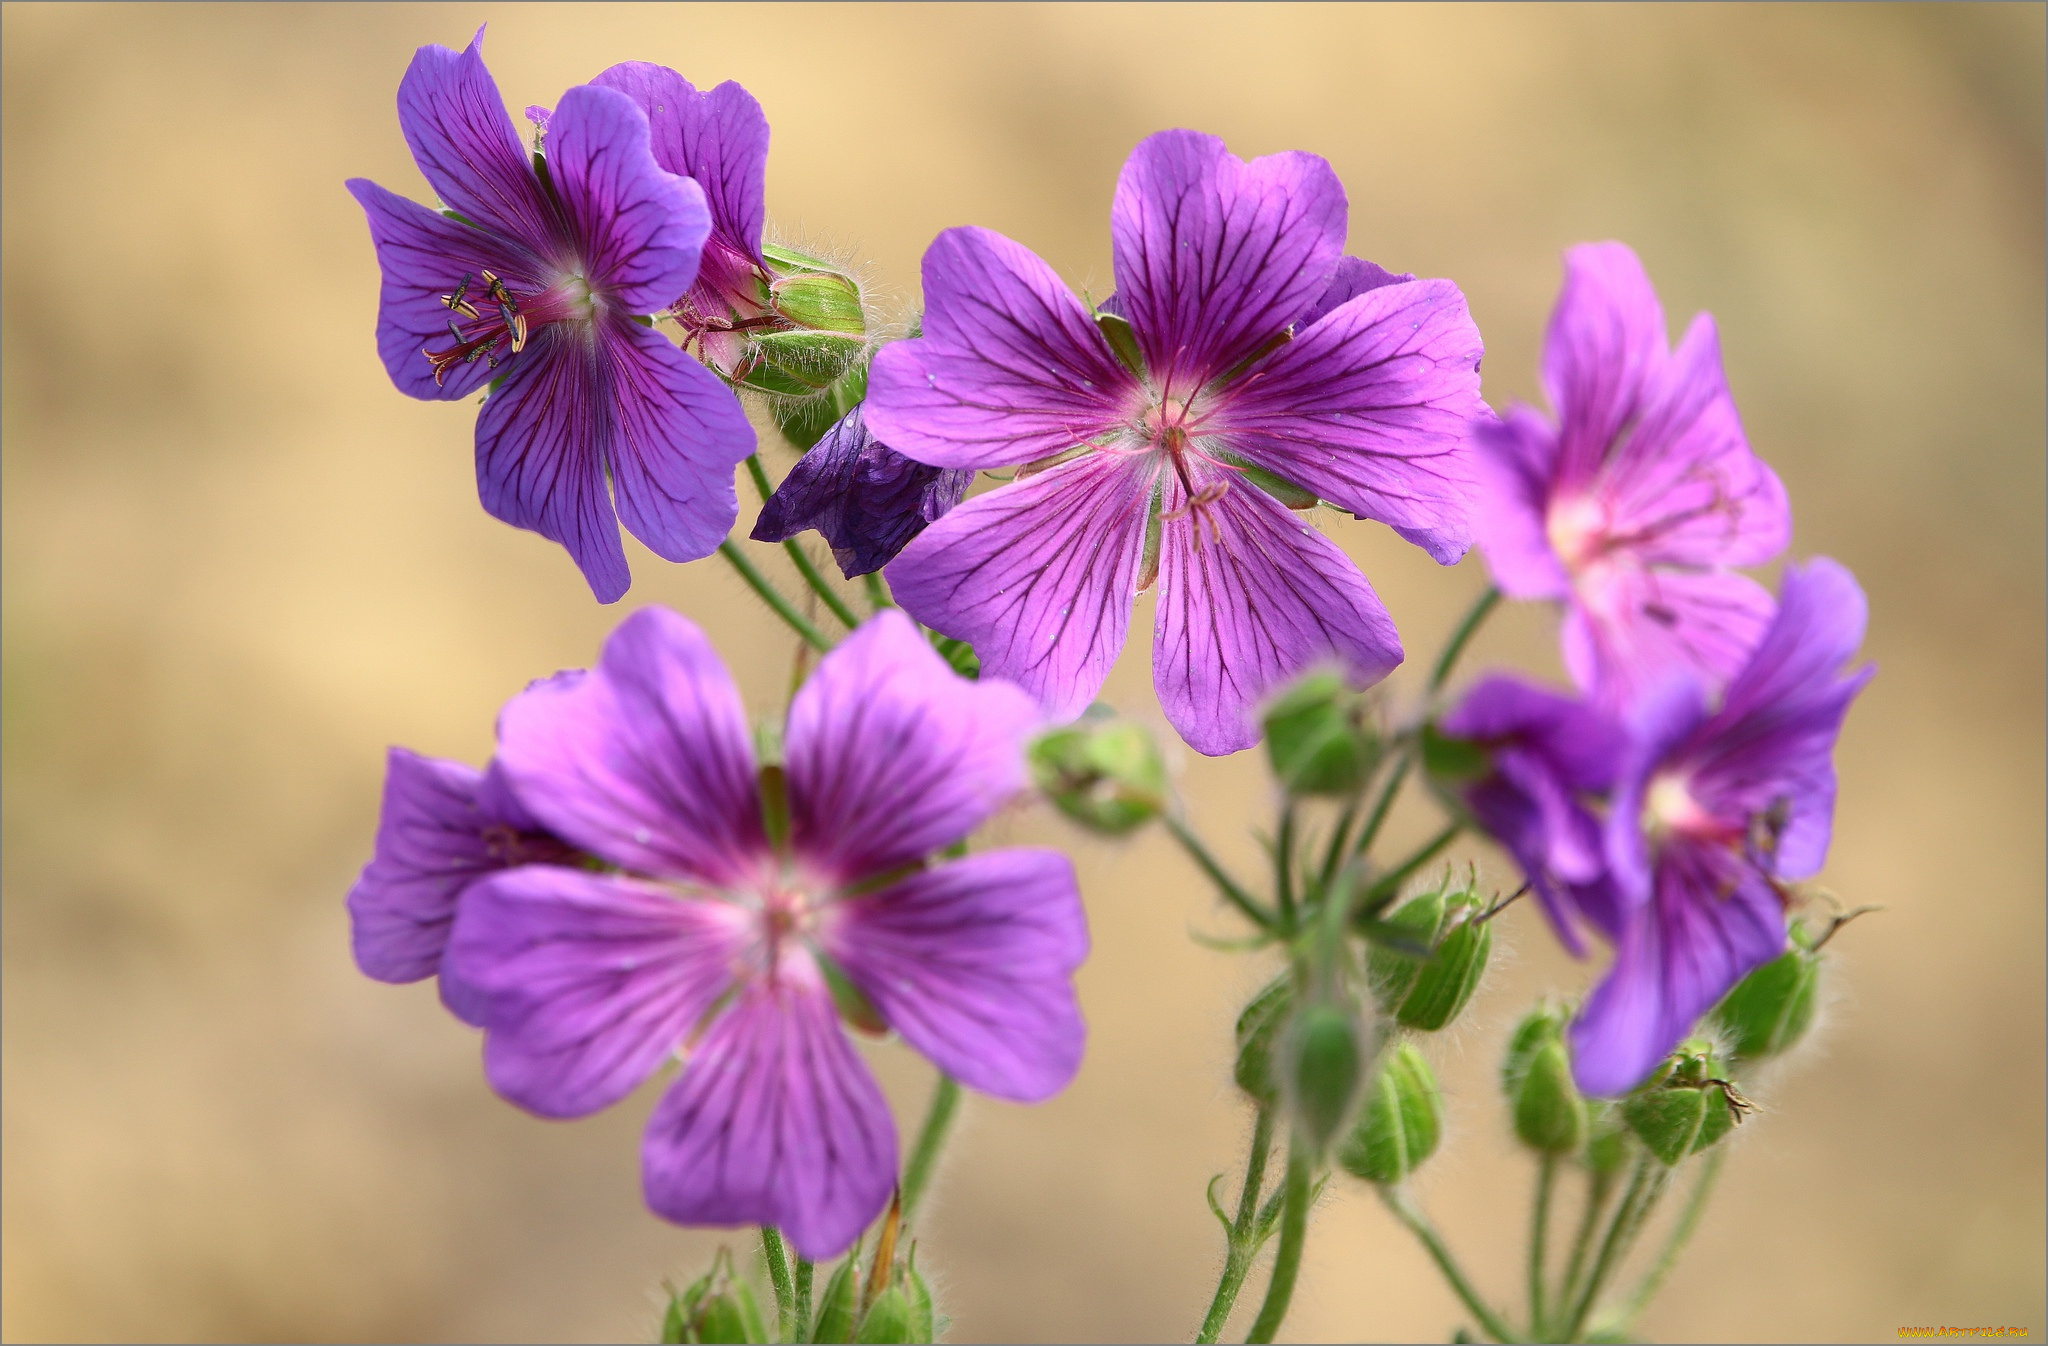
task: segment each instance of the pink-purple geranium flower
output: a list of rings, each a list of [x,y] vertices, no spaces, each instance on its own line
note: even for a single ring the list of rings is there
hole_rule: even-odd
[[[1296,152],[1242,162],[1212,136],[1169,130],[1141,142],[1120,175],[1112,216],[1115,302],[1092,314],[1042,260],[1009,239],[977,227],[945,231],[924,256],[924,336],[883,348],[871,373],[866,422],[883,441],[915,460],[952,469],[1023,467],[1014,483],[960,505],[913,540],[886,572],[898,601],[923,623],[973,644],[989,674],[1019,682],[1057,716],[1072,717],[1089,704],[1125,641],[1134,595],[1158,579],[1154,679],[1169,720],[1198,752],[1224,754],[1256,742],[1255,706],[1274,689],[1315,662],[1333,660],[1360,686],[1384,677],[1403,657],[1395,626],[1356,565],[1274,494],[1304,506],[1317,498],[1391,525],[1447,563],[1469,545],[1466,419],[1484,411],[1477,390],[1482,344],[1457,287],[1444,280],[1408,281],[1342,258],[1348,209],[1342,186],[1325,160]]]
[[[1023,744],[1043,716],[1016,687],[957,678],[901,613],[882,612],[826,657],[792,703],[780,771],[759,768],[738,690],[702,634],[675,614],[653,607],[631,615],[609,638],[597,668],[535,684],[503,710],[496,767],[544,827],[616,869],[531,865],[487,875],[464,889],[441,972],[452,1001],[486,1029],[486,1075],[502,1095],[546,1117],[578,1117],[616,1102],[679,1055],[683,1066],[651,1116],[642,1150],[647,1201],[658,1214],[687,1224],[776,1224],[811,1259],[840,1253],[882,1209],[897,1178],[897,1133],[880,1091],[838,1022],[842,1005],[859,1019],[877,1018],[963,1083],[1006,1099],[1043,1100],[1073,1078],[1085,1037],[1071,979],[1089,944],[1071,864],[1055,851],[1010,848],[929,864],[1026,786]]]
[[[1619,712],[1673,667],[1691,669],[1718,686],[1739,668],[1772,616],[1768,591],[1730,568],[1759,565],[1776,557],[1789,542],[1791,513],[1776,475],[1751,452],[1723,373],[1717,332],[1711,315],[1697,315],[1676,351],[1668,348],[1662,307],[1636,255],[1621,243],[1576,246],[1566,256],[1566,279],[1546,337],[1541,375],[1557,424],[1520,405],[1503,420],[1473,423],[1481,484],[1477,539],[1499,588],[1510,597],[1564,602],[1563,655],[1573,679],[1602,705]]]
[[[447,210],[437,213],[361,178],[347,184],[367,213],[383,277],[378,326],[379,351],[395,385],[416,398],[454,400],[491,385],[475,431],[479,492],[488,513],[565,545],[601,602],[616,601],[631,585],[619,524],[667,560],[689,562],[712,552],[738,516],[732,469],[753,451],[755,437],[734,395],[715,376],[637,318],[667,309],[694,282],[710,225],[702,188],[660,167],[650,149],[648,118],[631,98],[613,89],[585,85],[568,91],[546,121],[545,158],[527,153],[480,54],[481,30],[465,52],[432,45],[419,49],[399,88],[400,121],[416,162]]]
[[[1828,558],[1787,568],[1776,614],[1747,662],[1736,672],[1718,709],[1709,710],[1709,687],[1695,674],[1679,673],[1643,699],[1629,718],[1633,747],[1619,774],[1606,829],[1607,862],[1622,908],[1616,962],[1571,1029],[1576,1078],[1588,1094],[1617,1095],[1637,1085],[1743,975],[1783,951],[1787,935],[1783,883],[1811,877],[1822,867],[1830,840],[1836,789],[1832,752],[1848,707],[1875,670],[1841,671],[1862,642],[1868,609],[1851,573]]]

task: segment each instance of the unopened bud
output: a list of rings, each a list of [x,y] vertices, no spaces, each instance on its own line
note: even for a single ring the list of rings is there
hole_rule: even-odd
[[[1732,1059],[1757,1062],[1783,1052],[1799,1040],[1812,1024],[1816,1009],[1820,967],[1820,958],[1796,946],[1752,971],[1724,998],[1712,1015]]]
[[[1397,935],[1414,936],[1419,947],[1429,949],[1427,956],[1376,946],[1369,959],[1369,975],[1380,1003],[1404,1026],[1423,1031],[1437,1031],[1451,1023],[1468,1003],[1490,960],[1492,926],[1477,919],[1484,905],[1469,886],[1450,892],[1447,884],[1409,899],[1383,922]]]
[[[902,1288],[891,1286],[876,1296],[862,1322],[856,1341],[860,1343],[908,1343],[918,1341],[929,1341],[929,1337],[919,1337],[912,1334],[910,1303]]]
[[[1535,1050],[1514,1101],[1514,1126],[1518,1137],[1531,1148],[1545,1154],[1562,1155],[1575,1151],[1585,1138],[1587,1127],[1586,1107],[1575,1086],[1566,1049],[1562,1041],[1553,1037]]]
[[[710,1270],[679,1295],[671,1292],[663,1323],[661,1340],[665,1343],[763,1343],[769,1340],[752,1288],[731,1274],[729,1254],[721,1248]]]
[[[820,399],[867,354],[864,338],[830,331],[790,330],[765,332],[754,336],[747,342],[744,357],[734,372],[734,382],[757,391],[789,398]]]
[[[832,1273],[819,1297],[812,1341],[819,1343],[848,1343],[853,1340],[857,1322],[858,1308],[858,1288],[854,1256],[847,1256]]]
[[[1031,744],[1029,758],[1036,785],[1062,812],[1091,829],[1113,835],[1127,833],[1157,817],[1166,805],[1167,783],[1163,760],[1154,738],[1142,727],[1125,720],[1084,722],[1043,735]]]
[[[1357,1177],[1378,1184],[1394,1184],[1404,1179],[1434,1152],[1442,1133],[1443,1116],[1440,1089],[1426,1060],[1412,1043],[1402,1042],[1384,1056],[1359,1118],[1337,1157],[1342,1166]]]
[[[1292,1004],[1291,974],[1283,973],[1249,1002],[1238,1018],[1235,1033],[1237,1048],[1234,1076],[1239,1087],[1259,1103],[1272,1104],[1279,1094],[1272,1068],[1273,1044]]]
[[[1313,672],[1295,682],[1267,707],[1263,720],[1272,769],[1285,789],[1295,795],[1347,795],[1362,787],[1379,756],[1379,742],[1366,717],[1366,701],[1350,689],[1340,675],[1328,670]]]
[[[1588,1137],[1583,1159],[1586,1168],[1595,1175],[1609,1177],[1619,1173],[1627,1162],[1632,1138],[1619,1106],[1604,1100],[1591,1100],[1588,1105]]]
[[[855,335],[865,334],[865,319],[857,286],[847,275],[832,273],[807,273],[779,278],[770,285],[771,302],[782,315],[802,328]]]
[[[1305,1006],[1289,1027],[1285,1040],[1288,1084],[1293,1115],[1302,1139],[1318,1153],[1338,1134],[1359,1091],[1363,1064],[1359,1030],[1355,1017],[1340,1005],[1322,1003]]]
[[[1706,1052],[1688,1043],[1644,1085],[1622,1102],[1621,1111],[1630,1131],[1664,1164],[1672,1167],[1689,1155],[1704,1151],[1724,1137],[1754,1107],[1725,1076],[1725,1065]]]

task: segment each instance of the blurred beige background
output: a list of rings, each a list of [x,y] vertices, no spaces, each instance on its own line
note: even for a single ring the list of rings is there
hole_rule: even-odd
[[[1830,1017],[1814,1046],[1772,1079],[1694,1251],[1642,1328],[1659,1339],[1894,1339],[1898,1326],[2001,1323],[2043,1332],[2044,26],[2041,6],[1414,8],[6,6],[4,35],[4,1187],[0,1330],[11,1339],[652,1339],[661,1278],[695,1275],[721,1235],[667,1228],[639,1206],[636,1138],[652,1094],[574,1125],[529,1119],[484,1089],[473,1036],[438,1010],[431,987],[384,988],[352,970],[341,897],[369,851],[386,743],[483,761],[497,705],[535,675],[586,662],[626,607],[659,600],[702,622],[770,711],[790,650],[716,562],[672,568],[633,548],[637,585],[622,609],[599,610],[560,549],[486,519],[474,500],[470,405],[419,405],[393,391],[373,354],[376,267],[347,175],[428,197],[402,143],[392,97],[413,48],[491,27],[486,56],[515,109],[634,57],[749,85],[773,122],[769,207],[782,236],[852,253],[906,306],[923,245],[943,226],[980,222],[1026,242],[1076,284],[1109,285],[1107,214],[1116,168],[1142,135],[1181,124],[1221,133],[1241,155],[1302,148],[1330,157],[1352,193],[1352,252],[1462,284],[1488,341],[1487,396],[1529,398],[1562,247],[1617,236],[1640,249],[1675,323],[1712,308],[1752,439],[1793,492],[1799,553],[1841,557],[1869,587],[1878,678],[1847,725],[1832,887],[1888,909],[1838,940]],[[1238,1163],[1248,1116],[1226,1083],[1230,1019],[1263,970],[1188,938],[1235,931],[1181,858],[1153,836],[1122,848],[1083,839],[1039,811],[997,830],[1076,851],[1097,943],[1081,984],[1093,1041],[1079,1082],[1041,1109],[973,1102],[920,1251],[961,1339],[1186,1338],[1221,1258],[1202,1185]],[[1513,1153],[1491,1080],[1502,1032],[1535,992],[1585,984],[1525,906],[1504,918],[1508,956],[1463,1025],[1434,1049],[1452,1098],[1454,1134],[1420,1193],[1496,1299],[1515,1296],[1529,1170]],[[1314,1221],[1293,1337],[1442,1339],[1459,1317],[1422,1257],[1365,1191],[1340,1181]],[[1333,522],[1422,654],[1484,581],[1476,558],[1447,574],[1376,526]],[[1246,871],[1269,806],[1258,756],[1182,763],[1193,816]],[[1555,671],[1551,617],[1514,610],[1487,631],[1476,657]],[[898,1046],[872,1052],[906,1122],[921,1108],[929,1069]],[[1140,638],[1107,695],[1158,723]]]

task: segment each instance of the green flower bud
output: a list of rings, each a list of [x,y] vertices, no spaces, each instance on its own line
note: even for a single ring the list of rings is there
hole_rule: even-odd
[[[1712,1017],[1732,1059],[1756,1062],[1778,1054],[1796,1043],[1811,1026],[1816,1010],[1820,968],[1819,957],[1795,947],[1750,972],[1720,1003]]]
[[[1553,1037],[1535,1050],[1514,1100],[1514,1128],[1519,1139],[1538,1152],[1562,1156],[1576,1151],[1587,1135],[1587,1110],[1576,1088],[1564,1042]]]
[[[1724,1075],[1724,1064],[1690,1042],[1621,1105],[1622,1116],[1631,1132],[1665,1165],[1674,1166],[1689,1155],[1704,1151],[1724,1137],[1754,1107]]]
[[[937,1316],[928,1284],[914,1266],[914,1248],[905,1269],[903,1285],[909,1308],[910,1341],[918,1343],[933,1343],[937,1335]]]
[[[1619,1173],[1628,1161],[1632,1137],[1619,1107],[1602,1100],[1595,1100],[1588,1105],[1588,1126],[1589,1136],[1583,1158],[1586,1169],[1597,1175],[1610,1177]]]
[[[1360,1088],[1363,1063],[1356,1018],[1339,1004],[1312,1004],[1303,1008],[1289,1027],[1286,1039],[1287,1076],[1293,1115],[1301,1136],[1318,1153],[1340,1130]]]
[[[1337,1156],[1341,1165],[1355,1176],[1377,1184],[1394,1184],[1404,1179],[1435,1151],[1443,1130],[1443,1111],[1440,1090],[1425,1058],[1412,1043],[1402,1042],[1384,1057],[1357,1122]]]
[[[1367,954],[1367,976],[1378,1004],[1386,1013],[1394,1014],[1412,990],[1445,921],[1446,890],[1441,886],[1410,897],[1379,922],[1382,933],[1408,948],[1388,948],[1383,941],[1376,941]]]
[[[1423,1031],[1439,1031],[1457,1017],[1473,994],[1490,959],[1492,927],[1475,919],[1484,907],[1470,887],[1447,892],[1448,884],[1410,899],[1381,923],[1397,934],[1415,936],[1418,944],[1432,950],[1424,959],[1392,949],[1376,947],[1368,958],[1368,974],[1380,1004],[1404,1026]]]
[[[1296,795],[1347,795],[1361,788],[1377,761],[1381,747],[1365,716],[1365,700],[1332,671],[1317,671],[1300,678],[1267,707],[1263,720],[1271,767],[1285,789]]]
[[[1486,774],[1491,768],[1490,756],[1484,747],[1476,743],[1443,735],[1433,722],[1424,726],[1421,736],[1421,756],[1424,770],[1433,781],[1454,787],[1468,783]]]
[[[849,1255],[834,1269],[817,1301],[817,1312],[811,1340],[817,1343],[848,1343],[853,1340],[858,1310],[858,1287],[854,1256]]]
[[[791,330],[765,332],[754,336],[747,344],[745,357],[734,373],[734,382],[757,391],[790,398],[820,399],[868,353],[864,337],[829,331]]]
[[[1164,763],[1154,738],[1143,728],[1127,721],[1098,721],[1079,724],[1045,734],[1032,743],[1028,756],[1036,785],[1063,813],[1093,830],[1112,835],[1126,834],[1158,816],[1168,800]]]
[[[1293,1004],[1291,975],[1283,973],[1249,1002],[1237,1020],[1236,1029],[1237,1055],[1233,1074],[1239,1087],[1256,1101],[1270,1105],[1276,1100],[1278,1092],[1272,1068],[1273,1043]]]
[[[860,1343],[906,1343],[929,1340],[929,1336],[919,1337],[912,1333],[909,1298],[901,1288],[891,1286],[876,1296],[862,1322],[856,1341]]]
[[[769,1340],[752,1287],[732,1275],[729,1253],[721,1247],[710,1270],[679,1295],[672,1292],[663,1319],[661,1340],[666,1343],[764,1343]]]
[[[770,286],[771,301],[776,310],[793,323],[807,329],[857,335],[865,335],[866,325],[858,287],[852,279],[840,273],[812,272],[777,278]]]

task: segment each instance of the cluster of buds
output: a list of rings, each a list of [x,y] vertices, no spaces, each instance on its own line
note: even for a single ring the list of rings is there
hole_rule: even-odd
[[[664,1343],[761,1343],[770,1340],[753,1288],[735,1273],[728,1249],[720,1247],[709,1270],[680,1293],[671,1291],[663,1319],[660,1340]]]
[[[1163,758],[1155,740],[1141,725],[1109,718],[1098,704],[1077,723],[1040,736],[1030,747],[1029,759],[1036,787],[1065,815],[1094,831],[1114,836],[1127,834],[1160,816],[1167,804],[1167,781]]]

